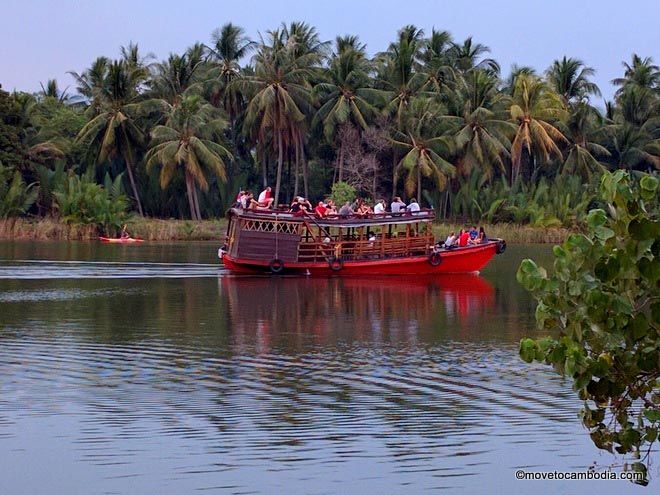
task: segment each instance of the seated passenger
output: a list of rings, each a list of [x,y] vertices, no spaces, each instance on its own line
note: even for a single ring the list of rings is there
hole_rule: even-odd
[[[394,213],[400,213],[403,209],[405,212],[406,205],[401,199],[400,197],[396,196],[392,202],[391,205],[391,212]]]
[[[372,208],[365,202],[361,201],[356,211],[356,214],[360,216],[364,216],[372,214],[373,212]]]
[[[328,199],[326,203],[326,215],[336,215],[337,213],[337,209],[335,204],[333,200],[332,199]]]
[[[319,201],[317,205],[314,209],[314,213],[318,218],[322,218],[326,217],[328,213],[328,209],[327,206],[322,202],[324,201]]]
[[[375,214],[384,214],[385,212],[385,200],[382,199],[378,201],[374,207],[373,212]]]
[[[348,217],[354,215],[354,212],[351,206],[350,202],[347,201],[339,210],[339,215],[342,217]]]
[[[480,227],[478,235],[476,239],[474,240],[470,240],[470,243],[475,245],[480,244],[486,243],[488,240],[483,227]]]
[[[245,191],[244,190],[240,190],[236,198],[236,200],[235,207],[238,208],[244,207],[243,204],[242,199],[243,201],[243,196],[245,195]]]
[[[274,200],[271,192],[272,190],[270,186],[268,186],[261,192],[258,198],[258,202],[260,207],[270,208]]]
[[[444,249],[450,249],[454,247],[455,247],[456,242],[457,238],[456,237],[455,232],[452,231],[448,237],[446,239],[443,245]]]
[[[472,226],[472,227],[469,231],[469,236],[471,241],[475,241],[478,236],[478,232],[476,226]]]
[[[416,199],[412,198],[410,201],[410,203],[406,208],[407,211],[411,213],[419,212],[420,211],[420,207]]]
[[[461,229],[458,240],[458,246],[461,247],[466,247],[468,244],[469,239],[469,235],[466,231],[465,229]]]
[[[305,201],[303,197],[298,197],[292,204],[290,210],[296,217],[303,216],[311,212],[311,208],[308,208],[309,202]]]

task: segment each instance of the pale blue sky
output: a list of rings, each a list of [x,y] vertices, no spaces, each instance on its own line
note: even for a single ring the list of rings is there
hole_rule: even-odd
[[[120,45],[133,41],[162,60],[171,52],[180,52],[195,41],[208,42],[213,29],[229,21],[244,27],[251,37],[277,26],[283,21],[304,20],[316,26],[323,39],[332,40],[337,34],[358,34],[371,53],[384,50],[402,25],[412,23],[430,32],[433,27],[450,31],[458,41],[472,34],[476,40],[491,47],[493,57],[500,62],[505,76],[513,63],[532,66],[541,72],[564,54],[582,59],[597,70],[595,79],[607,99],[611,97],[613,89],[609,81],[622,73],[621,61],[630,59],[632,52],[660,61],[660,0],[605,0],[588,2],[584,0],[504,0],[494,1],[398,0],[363,1],[355,0],[313,1],[291,0],[270,1],[176,0],[143,1],[113,0],[104,2],[87,0],[0,0],[0,82],[5,90],[38,91],[40,82],[56,77],[63,87],[72,83],[67,70],[83,71],[97,55],[117,57]]]

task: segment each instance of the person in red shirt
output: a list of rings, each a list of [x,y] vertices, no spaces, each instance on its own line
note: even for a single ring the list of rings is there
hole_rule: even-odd
[[[320,218],[324,218],[327,214],[327,210],[328,210],[325,204],[321,201],[319,201],[317,206],[315,207],[314,212],[316,216]]]
[[[468,244],[469,238],[469,234],[465,229],[461,229],[458,241],[458,246],[461,247],[466,247]]]

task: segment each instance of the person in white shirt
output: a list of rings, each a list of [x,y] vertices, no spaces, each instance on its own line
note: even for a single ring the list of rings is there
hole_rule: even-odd
[[[420,211],[420,207],[416,200],[415,198],[411,199],[410,204],[406,207],[407,211],[412,212],[410,213],[418,212]]]
[[[381,200],[378,201],[374,207],[374,214],[384,214],[385,212],[385,201],[381,199]]]
[[[406,204],[402,201],[400,197],[395,197],[392,203],[391,204],[391,212],[394,213],[399,213],[401,210],[406,208]]]
[[[447,249],[453,247],[456,241],[456,239],[455,232],[451,232],[449,236],[446,239],[443,247]]]
[[[271,192],[272,190],[270,186],[267,186],[259,195],[258,200],[259,206],[269,208],[272,204],[274,200]]]

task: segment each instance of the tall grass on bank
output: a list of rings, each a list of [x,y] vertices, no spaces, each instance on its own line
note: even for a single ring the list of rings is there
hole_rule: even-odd
[[[223,240],[228,222],[224,219],[206,220],[195,222],[187,220],[135,218],[127,222],[127,229],[132,236],[151,241],[184,241]],[[0,239],[19,240],[97,240],[100,234],[96,226],[61,222],[53,218],[32,219],[28,218],[11,218],[9,219],[0,219]],[[508,243],[561,243],[572,231],[564,228],[544,228],[521,225],[500,223],[502,224],[483,224],[488,237],[497,237],[506,239]],[[452,231],[456,232],[470,226],[450,223],[436,223],[433,228],[436,238],[443,240]]]
[[[152,241],[181,241],[218,240],[224,237],[226,226],[226,220],[208,220],[197,222],[185,220],[168,220],[140,218],[127,221],[127,229],[132,236]],[[0,220],[0,239],[19,240],[97,240],[102,234],[95,225],[64,222],[54,218],[10,218]]]

